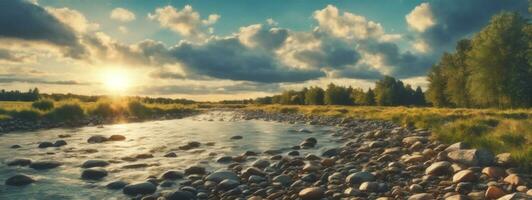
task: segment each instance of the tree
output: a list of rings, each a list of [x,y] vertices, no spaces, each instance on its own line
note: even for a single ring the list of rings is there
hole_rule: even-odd
[[[324,91],[322,88],[318,87],[310,87],[310,88],[305,94],[305,104],[308,105],[323,105],[324,103]]]
[[[472,47],[468,54],[467,64],[471,67],[471,76],[468,82],[469,86],[469,91],[473,100],[477,105],[485,107],[527,107],[531,105],[532,99],[532,78],[530,44],[530,26],[527,21],[517,13],[504,12],[493,17],[488,25],[475,36],[472,41]]]
[[[348,88],[343,87],[334,85],[332,82],[331,84],[329,84],[326,91],[325,90],[324,99],[324,103],[328,105],[351,105],[352,103],[349,92]]]
[[[419,106],[427,105],[426,104],[425,97],[423,92],[421,88],[421,87],[418,86],[415,91],[414,95],[413,96],[414,101],[413,104]]]
[[[427,75],[427,79],[429,83],[428,89],[426,92],[426,99],[434,106],[438,107],[442,107],[449,106],[449,102],[445,93],[445,91],[447,80],[443,73],[442,66],[442,61],[440,61],[438,64],[433,66]],[[445,57],[449,56],[449,54],[445,53],[442,60],[445,60]]]
[[[471,48],[471,41],[466,39],[459,41],[456,48],[456,52],[450,56],[446,66],[444,67],[445,75],[447,79],[445,92],[448,97],[449,101],[454,105],[460,107],[470,107],[470,101],[469,92],[467,88],[467,81],[469,78],[469,69],[466,63],[467,55]]]
[[[369,88],[365,95],[365,99],[366,105],[376,105],[375,96],[375,95],[372,89],[370,88]]]
[[[362,89],[360,88],[354,88],[356,89],[352,89],[350,97],[352,98],[355,105],[367,105],[366,99],[366,95]]]

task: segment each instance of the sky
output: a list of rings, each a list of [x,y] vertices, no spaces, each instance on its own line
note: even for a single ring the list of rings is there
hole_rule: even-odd
[[[325,86],[329,83],[363,88],[374,87],[374,82],[385,75],[394,76],[415,87],[427,88],[426,73],[444,52],[451,52],[458,40],[471,37],[490,21],[490,17],[502,11],[515,11],[527,16],[528,0],[441,0],[429,1],[407,0],[362,0],[340,1],[304,0],[274,0],[266,1],[232,0],[223,1],[207,0],[174,1],[170,0],[1,0],[0,5],[0,88],[10,90],[27,90],[36,86],[45,93],[71,93],[91,95],[126,95],[183,98],[206,101],[252,98],[274,94],[289,89],[299,89],[310,86]]]

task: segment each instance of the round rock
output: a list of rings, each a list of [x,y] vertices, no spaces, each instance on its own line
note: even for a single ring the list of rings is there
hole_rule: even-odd
[[[123,188],[123,193],[129,195],[133,196],[140,195],[144,195],[151,194],[155,192],[157,188],[156,187],[153,183],[147,182],[142,182],[140,183],[134,183],[127,185]]]
[[[32,178],[26,175],[22,174],[17,174],[7,179],[5,182],[6,185],[17,186],[22,186],[30,184],[36,181]]]

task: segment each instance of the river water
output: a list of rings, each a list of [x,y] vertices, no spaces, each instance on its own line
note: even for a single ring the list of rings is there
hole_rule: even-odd
[[[291,147],[298,144],[307,137],[315,137],[318,141],[317,148],[300,150],[303,156],[308,153],[319,154],[328,148],[338,146],[341,141],[331,135],[337,131],[337,127],[316,126],[301,124],[293,124],[255,120],[242,120],[234,118],[234,113],[228,112],[211,112],[181,119],[109,125],[102,127],[86,127],[70,129],[55,129],[5,134],[0,137],[0,199],[129,199],[121,190],[109,190],[104,186],[110,182],[120,180],[131,182],[145,181],[149,175],[158,176],[168,170],[183,170],[190,165],[203,165],[210,171],[226,166],[216,162],[216,158],[223,156],[234,156],[239,155],[246,151],[263,152],[267,150],[283,150],[284,155],[291,151]],[[80,178],[82,170],[80,166],[83,162],[91,159],[98,159],[112,162],[105,169],[110,173],[100,181],[88,181]],[[16,158],[24,158],[34,160],[55,160],[61,162],[62,166],[49,170],[39,171],[26,167],[8,167],[4,162]],[[21,173],[32,176],[38,182],[22,187],[7,186],[3,183],[8,177]],[[101,135],[108,136],[117,134],[127,137],[125,141],[108,142],[96,144],[87,144],[87,139],[93,135]],[[68,143],[66,146],[41,149],[37,147],[40,142],[46,141],[53,142],[63,138]],[[199,148],[188,150],[179,150],[178,147],[192,141],[203,143]],[[155,157],[134,161],[125,161],[124,157],[134,157],[139,154],[151,154]],[[134,164],[147,164],[148,167],[131,169],[122,167]],[[167,152],[175,152],[178,156],[174,158],[163,157]],[[178,185],[168,188],[159,188],[158,191],[177,189]],[[312,133],[304,133],[296,131],[303,128],[312,131]],[[18,149],[10,148],[14,143],[23,146]],[[244,136],[239,140],[231,140],[231,136]],[[57,136],[66,134],[72,137],[62,138]],[[205,146],[209,142],[214,142],[214,146]],[[252,159],[245,163],[250,164]]]

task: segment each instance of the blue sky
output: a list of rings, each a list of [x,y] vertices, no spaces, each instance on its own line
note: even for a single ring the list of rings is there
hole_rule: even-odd
[[[492,16],[502,11],[516,11],[529,18],[527,0],[439,0],[429,1],[407,0],[378,0],[329,1],[313,0],[230,1],[108,0],[5,0],[0,2],[0,88],[26,90],[31,87],[38,87],[45,92],[165,96],[203,100],[214,100],[258,97],[282,91],[315,85],[324,86],[330,82],[364,88],[373,87],[373,82],[385,75],[394,76],[413,86],[426,87],[426,73],[445,51],[452,51],[459,39],[470,38],[487,24]]]

